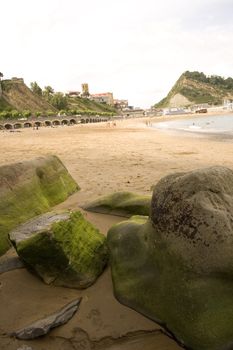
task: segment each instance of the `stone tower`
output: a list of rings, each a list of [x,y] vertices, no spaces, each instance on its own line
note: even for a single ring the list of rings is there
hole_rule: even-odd
[[[90,95],[89,91],[89,87],[87,83],[83,83],[82,86],[82,96],[89,96]]]

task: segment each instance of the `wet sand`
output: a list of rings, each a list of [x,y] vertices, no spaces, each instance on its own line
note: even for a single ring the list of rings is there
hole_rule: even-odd
[[[87,202],[101,195],[124,190],[147,194],[151,192],[151,187],[162,177],[170,173],[186,171],[201,167],[216,165],[223,165],[233,169],[233,143],[217,138],[200,137],[192,134],[168,133],[147,127],[145,119],[118,121],[116,127],[109,127],[106,123],[53,128],[42,128],[38,130],[24,129],[20,132],[0,132],[0,146],[1,150],[0,165],[13,162],[20,161],[48,154],[55,154],[59,156],[81,188],[81,191],[73,195],[65,202],[56,207],[61,208],[78,208]],[[0,325],[0,349],[16,350],[23,344],[31,346],[33,350],[105,349],[113,350],[118,349],[173,350],[181,348],[166,335],[160,326],[132,310],[120,304],[113,296],[111,277],[108,268],[93,286],[83,291],[47,286],[23,268],[0,274],[0,294],[1,302]],[[84,297],[76,315],[65,325],[53,330],[48,336],[32,341],[18,341],[8,337],[8,333],[25,325],[36,319],[54,311],[64,304],[80,296]],[[91,213],[84,213],[88,219],[105,234],[111,225],[122,220],[123,218]]]

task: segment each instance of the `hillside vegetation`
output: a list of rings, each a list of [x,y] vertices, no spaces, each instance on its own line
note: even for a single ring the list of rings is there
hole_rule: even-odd
[[[56,112],[57,110],[43,98],[33,93],[24,83],[22,79],[16,80],[3,80],[1,84],[2,84],[2,96],[0,100],[0,111],[9,110],[16,110],[20,112],[27,110],[33,112],[39,111],[44,112],[49,111]]]
[[[156,104],[155,103],[155,107],[173,107],[190,106],[196,104],[200,104],[207,103],[217,105],[221,104],[224,98],[233,98],[233,79],[231,78],[224,79],[224,78],[216,75],[208,76],[201,72],[191,72],[187,71],[181,75],[181,76],[172,88],[166,97]]]
[[[115,110],[112,106],[102,103],[98,103],[87,98],[75,97],[68,97],[68,108],[71,112],[73,111],[77,112],[73,114],[76,114],[89,111],[97,112],[96,113],[96,114],[101,113],[111,113],[115,114],[116,112],[116,108]]]
[[[60,92],[56,93],[50,86],[46,87],[44,91],[38,86],[36,82],[30,84],[34,89],[27,87],[23,80],[24,79],[13,79],[9,80],[1,80],[2,96],[0,93],[0,116],[5,118],[14,117],[18,117],[20,113],[24,116],[35,115],[48,115],[56,114],[60,111],[67,114],[87,114],[94,115],[98,114],[103,115],[114,115],[117,111],[113,107],[103,103],[97,103],[87,98],[66,96]]]

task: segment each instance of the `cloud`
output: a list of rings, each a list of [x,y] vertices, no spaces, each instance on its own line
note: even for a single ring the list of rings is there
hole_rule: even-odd
[[[90,0],[86,2],[79,0],[42,0],[37,2],[29,0],[9,0],[2,5],[0,28],[2,34],[1,43],[2,54],[0,70],[7,76],[23,76],[28,84],[35,79],[41,86],[52,85],[56,90],[63,91],[75,89],[79,90],[82,82],[89,82],[91,91],[113,91],[116,97],[127,98],[132,105],[149,106],[164,97],[183,71],[188,70],[200,70],[208,74],[231,75],[233,68],[233,51],[231,47],[233,40],[231,15],[233,8],[232,0],[197,0],[190,2],[182,0],[165,0],[158,2],[151,0],[120,0],[113,2],[106,0]]]

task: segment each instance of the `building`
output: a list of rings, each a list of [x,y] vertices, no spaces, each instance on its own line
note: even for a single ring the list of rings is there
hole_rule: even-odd
[[[211,107],[208,103],[203,103],[201,104],[196,104],[191,106],[191,110],[194,112],[198,111],[196,110],[207,109]]]
[[[90,96],[89,89],[89,87],[87,83],[84,83],[80,86],[82,86],[82,96],[86,97]]]
[[[114,99],[114,107],[118,109],[123,110],[127,108],[128,108],[128,100],[116,99]]]
[[[233,108],[233,99],[226,98],[225,100],[224,98],[223,104],[223,108],[225,109],[232,110]]]
[[[74,97],[72,98],[80,96],[81,92],[77,91],[68,91],[68,94],[67,92],[66,96],[70,97]]]
[[[163,109],[163,115],[175,115],[188,114],[191,112],[188,110],[183,108],[179,108],[174,107],[170,108],[167,108]]]
[[[106,93],[92,94],[91,97],[92,100],[96,102],[103,103],[113,106],[114,104],[113,93],[109,92]]]

